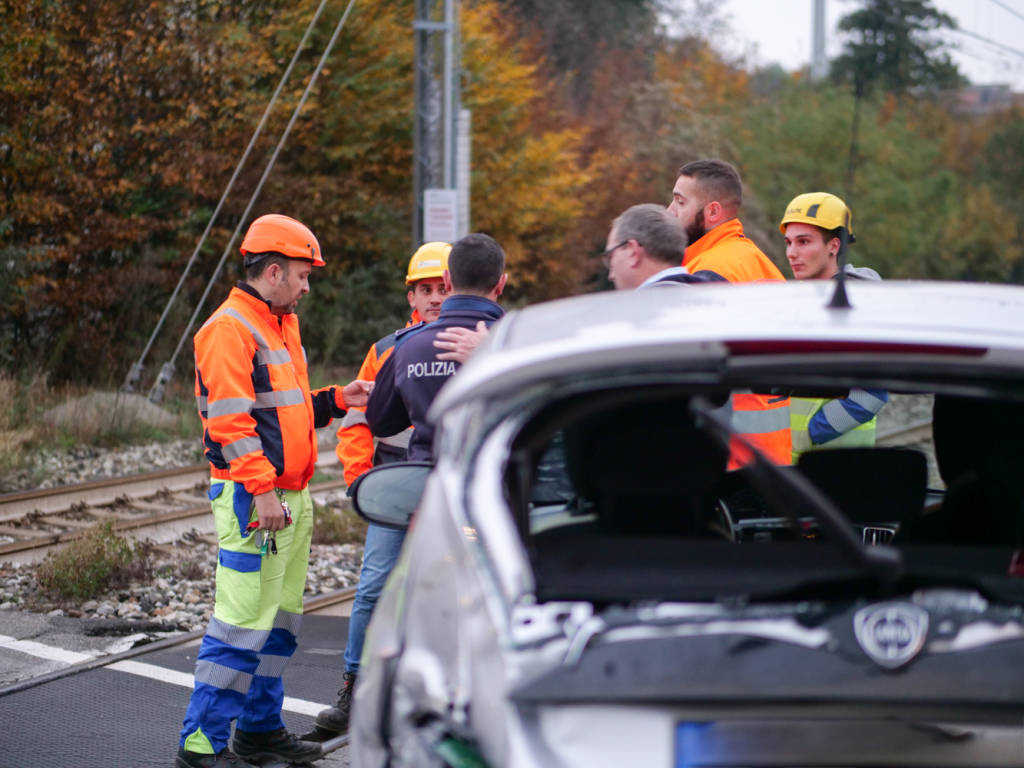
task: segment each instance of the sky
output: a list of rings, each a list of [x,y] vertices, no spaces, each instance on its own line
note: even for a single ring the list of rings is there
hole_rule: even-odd
[[[974,84],[1009,84],[1015,92],[1024,92],[1024,0],[933,0],[933,6],[954,18],[963,32],[948,32],[944,36],[954,43],[952,55],[961,72]],[[811,56],[813,0],[720,0],[718,7],[723,11],[735,36],[732,46],[723,46],[728,53],[746,53],[752,64],[764,66],[776,62],[789,72],[807,66]],[[842,40],[836,28],[838,20],[858,7],[856,0],[825,0],[826,52],[829,58],[841,52]],[[993,42],[981,41],[976,36]]]

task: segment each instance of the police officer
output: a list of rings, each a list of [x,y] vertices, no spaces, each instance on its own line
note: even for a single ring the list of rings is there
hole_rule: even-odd
[[[194,685],[180,737],[176,768],[228,768],[247,765],[238,758],[306,764],[321,755],[320,745],[300,740],[286,730],[281,715],[284,693],[281,675],[297,644],[313,522],[313,508],[307,486],[317,461],[316,429],[345,414],[347,407],[365,404],[370,384],[356,380],[345,387],[328,387],[311,392],[295,307],[308,290],[312,268],[325,265],[317,239],[305,225],[284,215],[270,214],[254,219],[241,244],[247,280],[238,284],[195,335],[196,396],[204,432],[205,455],[211,466],[210,498],[219,541],[215,609],[197,656]],[[232,721],[238,719],[231,751],[227,746]]]
[[[813,192],[799,195],[788,204],[779,225],[786,242],[786,254],[795,278],[799,280],[834,279],[839,271],[839,254],[844,232],[848,243],[854,243],[851,212],[843,200],[829,193]],[[875,445],[877,414],[888,400],[888,393],[883,390],[853,388],[847,397],[833,399],[811,398],[791,398],[790,419],[792,446],[792,459],[795,463],[801,453],[819,448],[868,447]],[[878,273],[870,268],[857,268],[845,263],[843,275],[849,279],[880,280]]]
[[[381,369],[365,415],[374,435],[391,435],[411,425],[415,428],[408,449],[408,460],[432,460],[434,426],[425,419],[430,405],[443,384],[458,370],[459,362],[440,359],[433,343],[438,333],[449,327],[475,328],[480,321],[488,327],[502,316],[503,311],[496,302],[508,279],[504,272],[505,254],[499,244],[487,235],[474,232],[453,244],[444,278],[449,294],[443,303],[438,321],[400,332],[392,355]]]
[[[331,734],[347,731],[353,688],[358,671],[366,629],[378,598],[386,580],[398,558],[404,538],[404,531],[371,524],[367,528],[360,578],[350,617],[344,660],[345,666],[342,685],[335,705],[318,713],[315,723],[318,728]],[[344,466],[346,482],[350,488],[357,478],[373,466],[404,460],[412,428],[379,438],[376,448],[365,415],[365,408],[350,408],[338,432],[337,453]],[[443,278],[451,248],[449,243],[431,242],[423,245],[412,255],[406,275],[407,297],[412,312],[406,328],[437,319],[447,293]],[[360,380],[374,381],[394,349],[397,331],[371,345],[358,374]],[[305,737],[321,739],[328,735],[314,730]]]

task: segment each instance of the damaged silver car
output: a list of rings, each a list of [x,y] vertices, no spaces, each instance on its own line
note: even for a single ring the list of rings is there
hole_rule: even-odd
[[[358,510],[376,523],[410,527],[403,553],[371,620],[353,706],[353,754],[356,766],[1022,766],[1024,755],[1024,288],[952,283],[858,283],[847,286],[851,307],[832,301],[833,283],[693,287],[573,298],[510,313],[435,402],[437,465],[389,465],[372,470],[353,489]],[[925,398],[933,414],[924,445],[891,445],[881,430],[875,444],[807,451],[791,466],[776,466],[733,429],[727,409],[737,393],[756,392],[779,398],[838,399],[858,388]]]

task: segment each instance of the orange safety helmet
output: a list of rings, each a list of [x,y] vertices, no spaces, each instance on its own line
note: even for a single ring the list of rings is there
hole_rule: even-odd
[[[249,254],[278,253],[289,258],[311,261],[314,266],[325,266],[318,241],[310,229],[299,221],[281,214],[266,214],[255,219],[250,225],[240,247],[240,251],[244,257]]]

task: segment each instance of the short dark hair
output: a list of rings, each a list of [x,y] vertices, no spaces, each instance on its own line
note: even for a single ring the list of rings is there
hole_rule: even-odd
[[[247,281],[259,279],[268,267],[272,264],[278,264],[287,274],[290,264],[294,260],[278,252],[265,252],[263,253],[247,253],[244,257],[245,272]]]
[[[497,284],[504,273],[505,261],[505,254],[498,242],[488,235],[481,233],[471,233],[455,242],[448,258],[448,268],[454,292],[482,295],[489,293]]]
[[[735,213],[742,206],[742,181],[736,168],[727,162],[716,159],[707,159],[689,162],[679,168],[677,176],[686,176],[697,180],[702,190],[707,196],[705,202],[718,201],[725,208]]]
[[[629,208],[613,221],[612,230],[616,241],[636,240],[654,260],[669,265],[680,265],[688,243],[686,233],[678,219],[666,210],[664,206],[655,204],[639,204]]]

